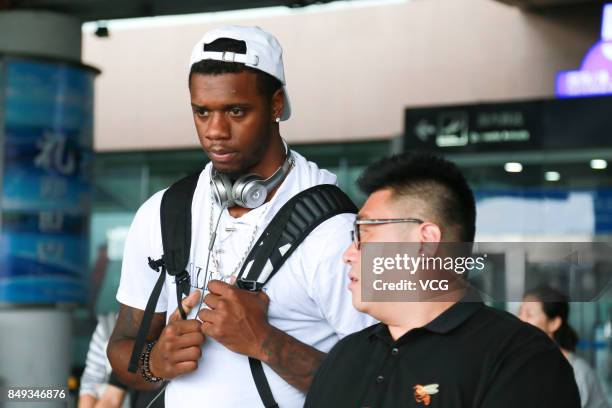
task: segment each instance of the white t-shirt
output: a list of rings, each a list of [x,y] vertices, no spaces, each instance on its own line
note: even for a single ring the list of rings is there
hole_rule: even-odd
[[[374,323],[372,318],[354,310],[348,286],[347,267],[340,257],[350,243],[350,233],[354,216],[350,214],[343,214],[331,218],[320,225],[305,239],[266,286],[265,290],[270,298],[269,323],[302,342],[327,353],[339,339]],[[202,357],[196,372],[174,378],[166,388],[166,407],[178,407],[196,402],[200,407],[258,407],[262,404],[251,375],[247,357],[233,352],[211,338],[207,338],[202,348]],[[222,273],[232,272],[243,257],[255,234],[255,240],[286,201],[301,191],[318,184],[336,184],[336,177],[331,173],[321,169],[293,151],[295,165],[270,201],[238,218],[231,217],[225,208],[222,214],[214,248]],[[162,254],[160,223],[160,205],[163,191],[159,191],[143,204],[136,214],[126,241],[121,278],[116,300],[123,304],[143,311],[158,276],[147,264],[147,256],[157,260]],[[208,268],[213,272],[205,273],[210,235],[210,211],[214,206],[213,223],[217,220],[220,207],[212,202],[209,183],[211,167],[210,162],[200,175],[192,203],[192,238],[189,268],[192,286],[205,287],[207,280],[223,278],[214,269],[212,259]],[[281,408],[303,406],[304,394],[284,381],[270,368],[264,364],[264,370],[275,398]],[[156,307],[156,312],[168,311],[168,316],[177,308],[174,278],[168,276]]]

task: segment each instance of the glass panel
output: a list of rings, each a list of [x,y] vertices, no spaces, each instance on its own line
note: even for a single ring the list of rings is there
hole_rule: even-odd
[[[527,242],[538,240],[566,242],[581,241],[612,242],[612,168],[607,165],[612,155],[608,148],[595,151],[539,151],[515,152],[504,154],[452,155],[447,156],[458,163],[465,173],[476,194],[478,216],[476,241],[493,241],[516,240]],[[583,357],[594,367],[610,394],[612,390],[612,288],[608,288],[603,297],[596,302],[571,302],[570,323],[578,333],[580,338],[576,352]],[[549,282],[550,272],[528,262],[524,270],[526,287],[531,288],[542,282]],[[580,274],[579,278],[596,286],[602,272],[594,269]],[[507,304],[509,310],[515,309],[519,305]]]

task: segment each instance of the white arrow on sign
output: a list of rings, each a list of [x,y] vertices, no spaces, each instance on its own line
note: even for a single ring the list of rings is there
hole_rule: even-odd
[[[421,141],[426,142],[430,135],[434,135],[436,132],[436,127],[428,122],[426,119],[421,119],[415,127],[414,129],[417,136]]]

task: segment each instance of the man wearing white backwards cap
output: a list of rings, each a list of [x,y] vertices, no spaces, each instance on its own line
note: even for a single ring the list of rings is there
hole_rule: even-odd
[[[149,297],[158,277],[146,263],[146,258],[159,259],[163,252],[160,228],[160,207],[163,191],[152,196],[137,212],[126,242],[121,281],[117,296],[121,309],[117,325],[108,346],[108,354],[115,371],[126,384],[141,389],[161,389],[166,380],[165,403],[171,407],[195,403],[208,407],[300,407],[315,372],[328,350],[342,337],[372,324],[372,319],[352,308],[346,270],[340,256],[350,242],[353,214],[341,214],[328,219],[313,230],[260,292],[245,291],[233,285],[236,275],[257,239],[284,203],[300,192],[316,185],[336,183],[336,177],[288,148],[280,136],[279,121],[289,119],[291,112],[286,89],[281,47],[275,37],[257,27],[228,26],[208,32],[194,47],[190,62],[189,85],[194,122],[201,145],[211,161],[200,174],[191,205],[192,238],[188,268],[192,293],[181,302],[189,318],[182,320],[177,310],[175,277],[166,277],[136,373],[128,372],[128,362]],[[254,173],[264,180],[265,191],[245,194],[245,174]],[[263,361],[263,372],[256,387],[256,373],[246,356]],[[204,305],[199,311],[199,292],[205,290]],[[269,388],[260,386],[262,376],[269,384]]]

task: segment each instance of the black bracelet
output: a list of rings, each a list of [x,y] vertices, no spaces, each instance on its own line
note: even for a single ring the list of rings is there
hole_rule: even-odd
[[[164,380],[163,378],[154,376],[150,370],[150,354],[152,349],[156,342],[154,341],[146,344],[145,348],[140,357],[141,364],[142,368],[142,376],[147,382],[156,383]]]

